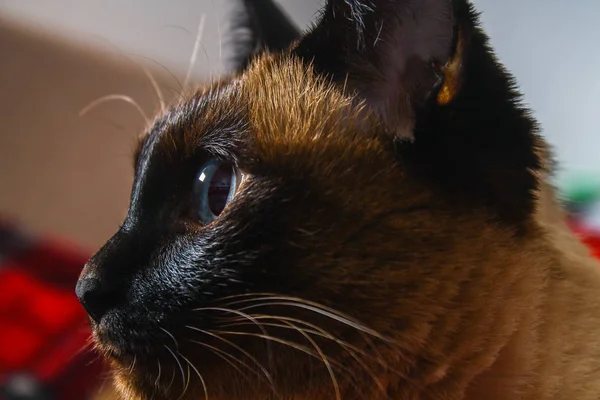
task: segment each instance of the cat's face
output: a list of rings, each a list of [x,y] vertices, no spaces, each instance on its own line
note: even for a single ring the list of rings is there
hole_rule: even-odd
[[[332,0],[316,28],[282,52],[260,53],[237,74],[203,89],[159,118],[140,144],[135,161],[135,178],[129,212],[121,228],[87,264],[76,292],[89,313],[98,348],[114,362],[118,385],[132,398],[268,399],[384,398],[402,385],[416,391],[443,378],[438,371],[446,365],[475,359],[492,337],[505,335],[514,324],[497,317],[505,310],[515,311],[527,290],[528,270],[536,229],[533,217],[538,161],[533,123],[519,107],[507,76],[495,63],[467,5],[463,1],[419,0],[368,2]],[[457,336],[468,339],[478,351],[453,345]]]

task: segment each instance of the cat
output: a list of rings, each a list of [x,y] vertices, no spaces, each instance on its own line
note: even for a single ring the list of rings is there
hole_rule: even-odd
[[[134,180],[129,211],[119,231],[87,262],[75,291],[89,315],[97,348],[112,363],[116,385],[124,399],[290,400],[427,399],[599,399],[600,390],[600,268],[566,225],[566,217],[551,186],[553,161],[535,120],[521,102],[515,81],[494,56],[472,5],[466,0],[328,0],[315,25],[302,35],[272,1],[246,1],[236,71],[198,89],[194,94],[157,117],[136,151]]]

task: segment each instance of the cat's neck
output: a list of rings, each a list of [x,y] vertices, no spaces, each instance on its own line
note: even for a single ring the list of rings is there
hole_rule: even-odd
[[[563,323],[578,309],[572,287],[582,280],[587,282],[600,281],[597,262],[590,256],[589,250],[576,236],[567,224],[567,214],[558,202],[555,188],[543,182],[538,197],[537,223],[545,230],[551,260],[546,270],[547,284],[542,295],[543,303],[537,312],[532,311],[524,320],[510,340],[502,349],[491,367],[475,379],[467,391],[464,400],[475,400],[484,398],[489,400],[530,398],[530,391],[535,389],[534,398],[550,398],[558,389],[559,379],[570,361],[581,366],[582,371],[598,367],[593,362],[583,361],[573,355],[564,357],[562,367],[547,362],[548,354],[553,354],[557,359],[564,349],[561,337],[569,337],[569,328]],[[599,321],[591,319],[584,313],[578,311],[580,317],[586,319],[582,326],[587,324],[593,327]],[[541,382],[536,381],[545,374],[557,377],[557,379]]]
[[[476,377],[467,389],[463,400],[503,400],[508,399],[519,400],[535,379],[535,372],[538,361],[539,344],[538,339],[537,321],[533,315],[525,318],[520,328],[501,350],[491,367]]]

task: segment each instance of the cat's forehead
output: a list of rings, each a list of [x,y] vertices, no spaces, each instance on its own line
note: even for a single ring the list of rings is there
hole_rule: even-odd
[[[311,65],[306,64],[294,57],[278,56],[265,56],[252,65],[241,78],[244,96],[247,98],[250,124],[256,131],[256,137],[259,142],[269,147],[291,142],[296,146],[306,145],[321,140],[327,141],[350,140],[363,131],[376,128],[369,119],[370,116],[363,104],[359,102],[350,94],[346,93],[343,86],[335,85],[325,78],[315,73]]]
[[[187,101],[172,109],[160,119],[146,137],[140,142],[138,153],[142,157],[157,157],[169,159],[192,156],[200,150],[228,158],[248,157],[265,161],[285,155],[289,157],[294,152],[307,153],[311,148],[327,146],[372,146],[378,127],[362,104],[357,102],[352,96],[344,93],[343,87],[336,86],[313,72],[311,67],[292,57],[265,55],[254,62],[243,74],[231,77],[201,89]]]

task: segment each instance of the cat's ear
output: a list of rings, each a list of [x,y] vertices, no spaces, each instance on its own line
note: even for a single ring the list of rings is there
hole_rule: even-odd
[[[455,20],[453,2],[448,0],[329,0],[320,20],[311,32],[307,34],[295,49],[295,53],[313,64],[318,71],[326,74],[358,91],[368,104],[378,112],[400,136],[410,135],[413,106],[424,102],[431,96],[443,91],[446,95],[440,95],[440,102],[450,101],[457,87],[459,73],[458,32]],[[453,64],[455,70],[443,76]]]
[[[493,209],[501,219],[519,223],[529,219],[535,208],[535,196],[542,164],[540,153],[543,143],[537,133],[536,123],[522,105],[513,80],[498,62],[489,48],[486,35],[479,29],[477,15],[468,0],[329,0],[319,22],[294,48],[293,52],[320,73],[331,78],[345,90],[349,89],[379,116],[390,137],[395,142],[399,160],[432,187],[440,188],[466,207],[482,206]]]
[[[239,10],[233,21],[234,45],[234,68],[239,72],[244,70],[255,56],[263,51],[280,51],[288,48],[296,40],[300,38],[300,32],[291,20],[280,7],[271,0],[240,0]]]

